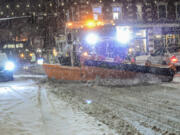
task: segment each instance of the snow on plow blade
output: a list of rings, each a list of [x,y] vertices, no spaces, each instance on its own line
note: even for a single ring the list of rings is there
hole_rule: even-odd
[[[84,62],[84,66],[80,67],[70,67],[66,66],[54,65],[44,64],[43,66],[45,71],[49,78],[60,80],[64,80],[83,81],[94,80],[98,77],[102,79],[131,79],[136,78],[136,75],[140,73],[143,74],[152,74],[157,76],[163,81],[172,81],[175,73],[173,69],[169,68],[150,67],[137,65],[131,64],[114,63],[110,62],[106,62],[89,60]]]

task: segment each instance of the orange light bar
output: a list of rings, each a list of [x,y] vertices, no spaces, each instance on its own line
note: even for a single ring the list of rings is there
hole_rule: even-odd
[[[66,25],[68,26],[66,27],[70,27],[74,25],[73,24],[72,22],[68,22]]]
[[[104,24],[104,22],[100,21],[98,21],[97,24],[97,26],[103,26]]]
[[[96,27],[96,22],[92,20],[90,20],[86,22],[86,26],[89,28],[93,28]]]
[[[91,20],[86,20],[88,21],[84,21],[70,22],[66,23],[66,27],[71,29],[75,29],[78,28],[76,29],[81,28],[91,28],[89,29],[94,28],[100,26],[104,26],[106,24],[112,24],[108,22],[101,21],[97,20],[99,21]]]

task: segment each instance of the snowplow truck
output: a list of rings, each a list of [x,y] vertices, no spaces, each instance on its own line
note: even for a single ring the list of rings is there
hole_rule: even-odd
[[[60,80],[64,80],[83,81],[95,80],[97,77],[101,79],[131,79],[135,78],[140,74],[144,75],[147,74],[151,74],[159,78],[161,81],[168,82],[172,81],[176,71],[173,66],[170,65],[165,67],[149,66],[136,65],[133,55],[128,55],[129,46],[131,39],[133,33],[131,32],[130,27],[126,27],[116,26],[112,23],[106,23],[99,21],[90,21],[86,22],[80,22],[82,23],[77,22],[75,23],[71,22],[67,23],[66,31],[67,43],[66,50],[65,48],[59,57],[58,55],[59,64],[52,65],[50,64],[44,64],[43,66],[45,71],[49,78]]]

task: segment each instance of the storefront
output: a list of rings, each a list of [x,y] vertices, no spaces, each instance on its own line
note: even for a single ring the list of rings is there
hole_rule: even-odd
[[[148,48],[147,43],[147,30],[145,29],[133,29],[133,34],[134,32],[133,37],[133,39],[130,45],[131,46],[131,50],[132,48],[136,54],[137,55],[142,55],[146,53],[147,53],[148,49],[147,46]]]
[[[180,27],[163,27],[165,28],[161,28],[161,33],[157,34],[154,35],[154,45],[155,49],[159,48],[161,46],[165,46],[169,47],[174,46],[180,46]]]

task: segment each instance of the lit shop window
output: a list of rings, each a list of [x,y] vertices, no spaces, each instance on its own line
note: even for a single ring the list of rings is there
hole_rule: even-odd
[[[16,44],[16,48],[23,48],[23,44],[21,42],[20,44]]]
[[[10,48],[8,49],[15,48],[15,45],[13,44],[6,44],[6,46],[5,44],[3,48],[5,48],[3,49]]]

